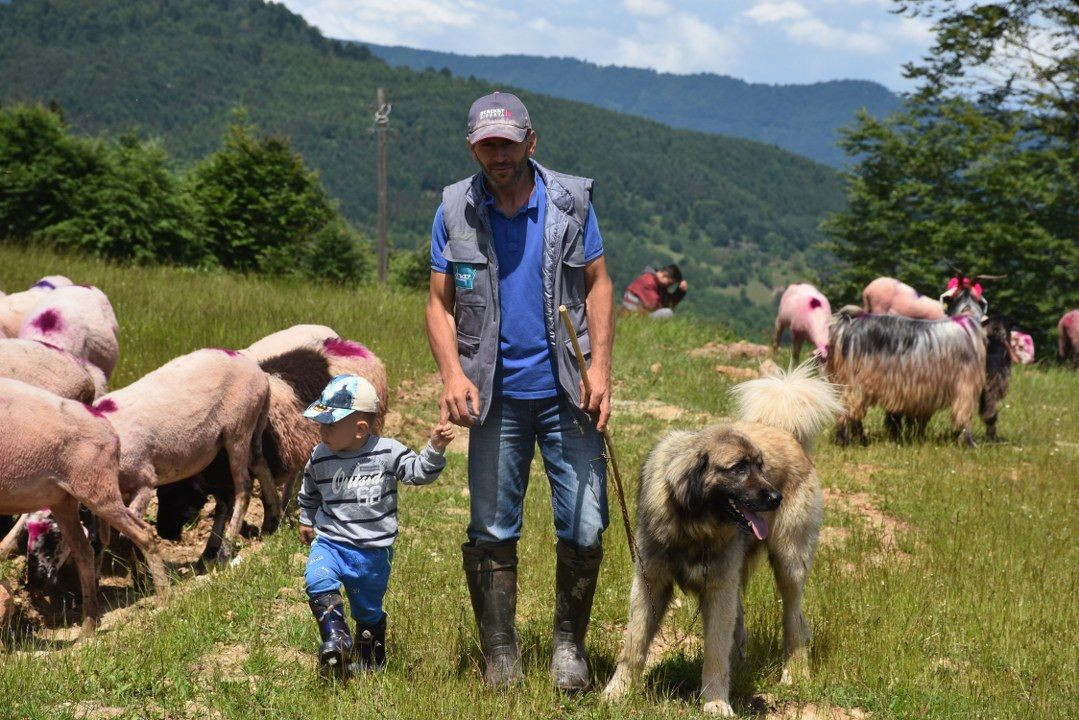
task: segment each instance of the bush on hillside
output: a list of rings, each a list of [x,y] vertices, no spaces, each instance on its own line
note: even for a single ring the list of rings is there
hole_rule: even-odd
[[[191,174],[191,192],[200,209],[200,219],[210,247],[217,260],[226,268],[251,272],[268,272],[301,264],[308,251],[308,243],[337,216],[335,208],[314,172],[309,170],[284,137],[259,136],[241,113],[227,131],[223,148],[199,163]]]

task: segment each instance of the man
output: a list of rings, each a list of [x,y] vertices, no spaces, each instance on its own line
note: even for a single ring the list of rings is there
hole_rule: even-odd
[[[623,296],[622,306],[625,311],[647,313],[654,318],[672,317],[675,306],[685,297],[688,290],[688,282],[684,280],[678,265],[672,264],[657,271],[649,267],[628,286]]]
[[[553,656],[549,671],[559,689],[583,689],[590,682],[584,642],[602,554],[601,535],[608,522],[605,460],[602,436],[610,411],[610,371],[613,336],[613,297],[598,226],[591,204],[592,180],[552,172],[531,159],[538,143],[525,106],[513,94],[495,93],[478,99],[469,110],[467,142],[481,172],[446,188],[432,230],[432,268],[426,317],[429,341],[442,378],[441,418],[470,428],[468,463],[471,516],[462,558],[490,686],[516,684],[522,675],[515,621],[517,551],[530,464],[538,441],[551,488],[557,542]],[[566,304],[589,368],[579,368],[558,307]],[[591,392],[585,391],[580,372],[587,372]]]

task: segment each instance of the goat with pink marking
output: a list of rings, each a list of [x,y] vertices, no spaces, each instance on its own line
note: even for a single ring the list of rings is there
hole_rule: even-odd
[[[126,387],[104,396],[94,407],[106,416],[120,439],[120,490],[129,501],[129,509],[141,519],[158,486],[188,478],[204,470],[222,449],[227,455],[235,502],[218,561],[227,561],[247,510],[252,488],[252,471],[260,482],[266,514],[280,516],[280,503],[263,455],[261,438],[267,422],[270,395],[268,378],[254,361],[235,353],[208,349],[180,356]]]
[[[75,558],[82,592],[83,606],[82,637],[94,633],[98,615],[97,578],[93,552],[80,524],[78,514],[80,503],[133,541],[144,553],[156,588],[160,594],[166,590],[168,581],[152,528],[123,506],[118,481],[120,458],[119,440],[111,425],[88,411],[87,406],[15,380],[1,378],[0,383],[0,514],[29,513],[48,506]]]
[[[807,340],[816,348],[815,355],[825,361],[828,356],[829,325],[832,313],[828,299],[816,288],[810,284],[802,283],[789,285],[782,296],[775,324],[775,333],[772,344],[772,353],[776,352],[785,329],[790,328],[792,339],[792,355],[794,362],[798,364],[802,343]]]

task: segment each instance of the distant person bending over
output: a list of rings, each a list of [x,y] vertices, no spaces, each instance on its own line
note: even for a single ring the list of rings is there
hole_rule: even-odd
[[[685,297],[688,290],[688,284],[677,265],[671,264],[659,270],[648,268],[626,288],[622,301],[623,309],[632,312],[646,313],[655,318],[672,317],[675,306]]]

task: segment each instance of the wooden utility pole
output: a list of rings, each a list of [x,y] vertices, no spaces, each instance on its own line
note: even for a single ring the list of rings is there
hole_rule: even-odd
[[[378,137],[378,239],[379,281],[384,284],[387,282],[388,272],[387,209],[387,175],[386,134],[391,106],[385,102],[384,88],[378,87],[377,94],[375,120]]]

